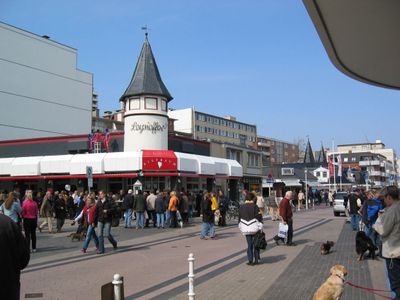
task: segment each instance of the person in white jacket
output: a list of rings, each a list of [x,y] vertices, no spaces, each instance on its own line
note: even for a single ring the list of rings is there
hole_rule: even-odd
[[[381,191],[381,195],[383,196],[386,207],[383,213],[379,216],[377,221],[372,227],[380,234],[382,241],[382,255],[386,262],[387,273],[390,284],[390,288],[395,295],[394,299],[399,300],[400,298],[400,210],[399,189],[394,186],[388,186]]]

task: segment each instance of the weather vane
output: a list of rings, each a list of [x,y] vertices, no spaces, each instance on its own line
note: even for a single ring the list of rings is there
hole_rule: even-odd
[[[147,25],[145,25],[140,28],[145,31],[145,35],[147,38],[148,34],[149,29],[150,30]]]

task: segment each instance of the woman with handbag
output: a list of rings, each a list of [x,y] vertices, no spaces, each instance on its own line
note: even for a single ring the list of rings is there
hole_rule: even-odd
[[[239,228],[242,233],[246,238],[248,248],[247,249],[248,265],[255,265],[259,263],[260,257],[260,249],[255,247],[254,246],[254,239],[256,234],[260,231],[262,231],[262,216],[258,207],[254,202],[254,194],[248,193],[245,198],[245,202],[240,206],[239,211]]]
[[[36,252],[36,232],[38,216],[39,211],[37,204],[34,200],[33,202],[32,194],[32,190],[27,190],[25,196],[22,206],[22,211],[23,225],[26,239],[28,246],[32,246],[31,251],[32,253]],[[32,244],[31,243],[32,240]]]

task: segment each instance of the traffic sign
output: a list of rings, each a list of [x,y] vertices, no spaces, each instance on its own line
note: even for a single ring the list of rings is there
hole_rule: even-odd
[[[86,174],[87,178],[92,178],[93,176],[93,170],[92,166],[86,166]]]
[[[89,188],[93,188],[93,179],[94,178],[90,177],[88,179],[88,186]]]

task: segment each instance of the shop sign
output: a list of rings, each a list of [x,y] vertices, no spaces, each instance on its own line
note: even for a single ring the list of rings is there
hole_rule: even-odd
[[[156,134],[158,132],[163,132],[163,131],[168,129],[167,125],[165,124],[160,124],[159,122],[155,121],[153,122],[142,123],[134,122],[131,126],[131,131],[135,131],[140,133],[140,134],[144,132],[144,131],[148,131],[152,133],[152,134]]]
[[[178,167],[177,166],[178,162],[174,152],[170,150],[143,150],[142,163],[142,171],[177,171]]]

